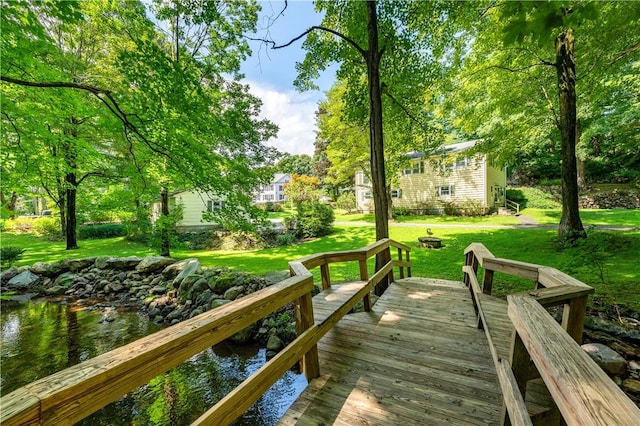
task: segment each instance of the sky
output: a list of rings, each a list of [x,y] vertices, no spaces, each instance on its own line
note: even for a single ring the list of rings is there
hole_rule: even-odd
[[[279,126],[278,136],[266,143],[283,152],[313,155],[315,135],[315,113],[317,105],[333,82],[335,68],[321,76],[315,83],[321,90],[298,92],[293,83],[297,75],[295,64],[303,60],[305,53],[302,48],[303,38],[290,46],[281,49],[273,50],[263,43],[257,42],[250,42],[253,53],[244,63],[241,70],[245,75],[244,82],[250,85],[251,93],[263,100],[262,115]],[[269,26],[270,21],[281,12],[284,6],[284,1],[259,1],[262,8],[258,23],[258,33],[253,37],[260,38],[269,38],[280,44],[284,44],[302,33],[311,26],[320,24],[322,16],[314,11],[312,1],[288,1],[287,9]]]

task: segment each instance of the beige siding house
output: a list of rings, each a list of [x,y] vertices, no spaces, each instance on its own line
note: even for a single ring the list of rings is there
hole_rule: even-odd
[[[187,190],[173,193],[169,195],[169,211],[174,212],[177,205],[182,206],[182,219],[176,225],[177,231],[189,231],[209,228],[217,225],[215,222],[208,221],[203,218],[205,212],[217,211],[223,208],[224,202],[220,198],[210,194],[198,192],[194,190]],[[153,206],[152,220],[154,221],[160,217],[160,203],[155,203]]]
[[[451,211],[481,211],[485,213],[505,205],[506,171],[492,166],[486,154],[464,155],[477,141],[467,141],[451,145],[444,146],[439,154],[427,156],[423,153],[409,153],[410,165],[397,177],[391,190],[393,208],[404,208],[420,213],[442,213]],[[363,172],[357,172],[356,177],[356,198],[358,210],[373,211],[371,184]]]

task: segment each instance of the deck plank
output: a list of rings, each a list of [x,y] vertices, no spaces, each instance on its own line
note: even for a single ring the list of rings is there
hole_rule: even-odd
[[[500,417],[501,395],[488,344],[483,331],[476,328],[476,319],[468,290],[461,282],[420,278],[406,278],[392,284],[374,306],[372,311],[346,315],[318,344],[321,377],[313,380],[285,414],[278,424],[287,425],[327,424],[344,425],[382,425],[415,424],[443,425],[458,424],[498,424]],[[314,297],[314,309],[316,321],[325,317],[331,308],[327,303],[317,303]]]

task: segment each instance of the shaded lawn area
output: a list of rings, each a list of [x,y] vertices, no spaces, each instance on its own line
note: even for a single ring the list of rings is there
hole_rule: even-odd
[[[640,209],[580,209],[580,216],[585,228],[591,226],[606,226],[629,227],[640,227]],[[521,213],[535,219],[540,225],[557,225],[561,217],[561,209],[548,209],[528,208],[521,211]]]
[[[465,248],[472,242],[482,242],[495,256],[554,267],[596,288],[596,297],[608,303],[614,301],[640,311],[640,293],[637,288],[640,277],[640,270],[637,266],[637,256],[640,251],[640,231],[603,231],[591,232],[587,242],[580,247],[558,248],[555,230],[521,229],[434,228],[434,236],[443,239],[443,248],[436,250],[424,249],[418,246],[417,238],[424,235],[424,230],[391,225],[390,232],[392,238],[411,247],[412,272],[414,276],[461,280]],[[202,251],[172,250],[175,258],[197,257],[204,266],[232,268],[262,275],[268,271],[288,269],[288,262],[314,253],[359,249],[375,241],[375,230],[372,226],[336,226],[333,235],[290,246],[248,251]],[[139,244],[128,242],[120,238],[80,241],[80,250],[66,251],[62,242],[51,243],[32,236],[2,233],[2,246],[14,245],[28,248],[17,265],[31,264],[40,261],[54,261],[62,259],[109,255],[124,256],[135,255],[144,256],[153,254],[153,250]],[[496,272],[494,279],[494,294],[501,295],[533,288],[532,282]],[[358,262],[330,264],[331,281],[335,283],[359,279]],[[312,271],[318,286],[320,282],[319,267]],[[373,273],[374,259],[369,260],[369,273]]]

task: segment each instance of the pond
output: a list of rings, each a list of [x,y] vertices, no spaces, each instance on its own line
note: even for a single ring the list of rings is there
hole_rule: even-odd
[[[5,395],[26,384],[121,346],[164,328],[152,322],[143,314],[133,309],[117,309],[99,304],[88,306],[64,299],[52,300],[39,299],[16,304],[3,304],[0,316],[1,333],[0,338],[0,394]],[[243,380],[263,365],[266,359],[265,350],[254,346],[239,346],[223,343],[206,350],[177,367],[153,379],[147,384],[133,391],[89,417],[79,424],[90,425],[180,425],[190,424]],[[307,384],[303,375],[289,371],[234,424],[239,425],[274,425]]]

